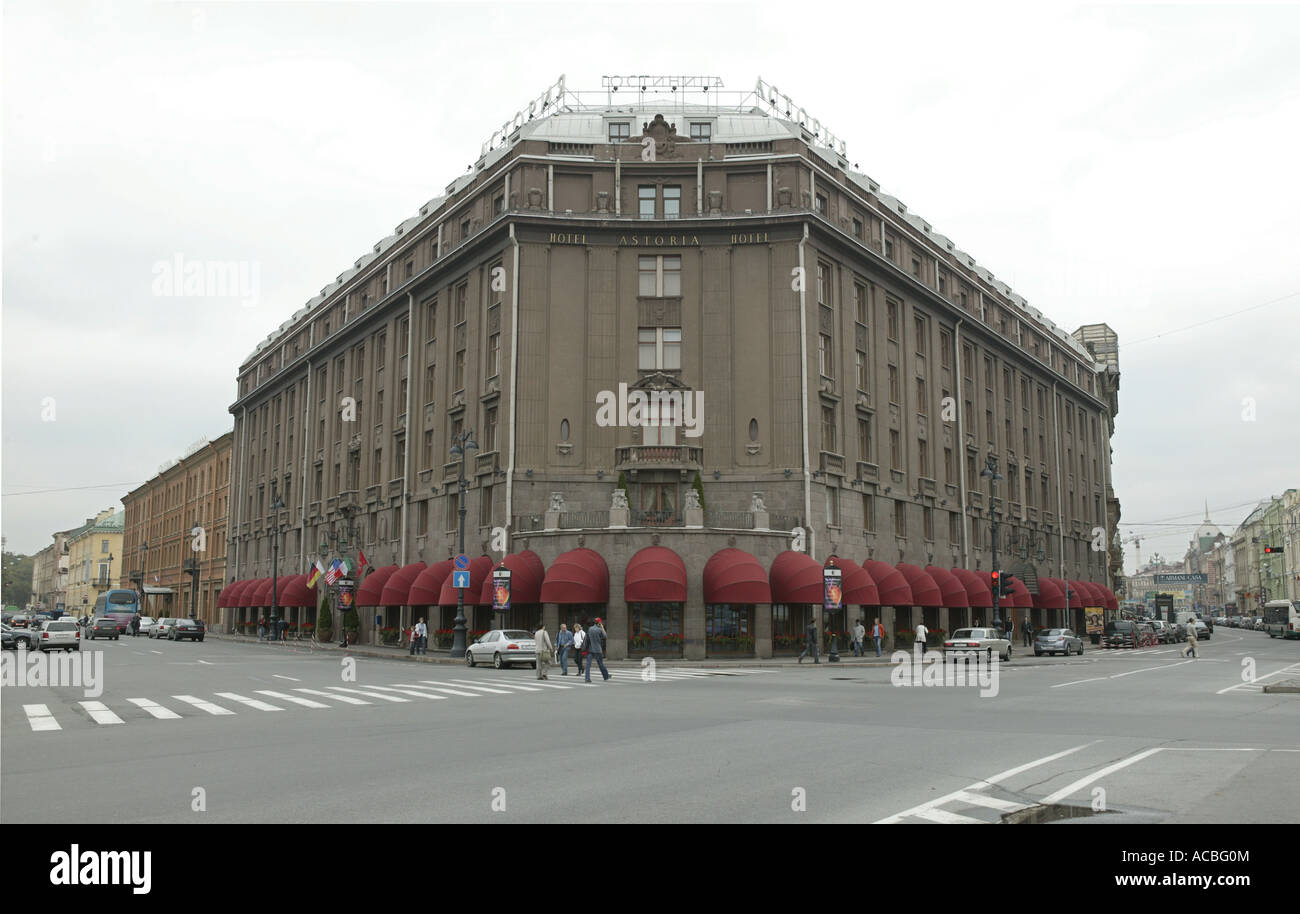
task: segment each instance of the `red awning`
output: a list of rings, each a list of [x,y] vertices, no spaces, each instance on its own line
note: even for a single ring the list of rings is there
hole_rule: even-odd
[[[470,585],[464,592],[464,605],[490,605],[491,600],[484,604],[480,600],[484,581],[490,578],[490,573],[494,563],[490,556],[483,555],[469,559]],[[446,576],[439,593],[438,606],[451,606],[458,605],[458,592],[454,585],[454,567],[453,573]]]
[[[227,590],[229,594],[226,605],[229,607],[240,607],[244,605],[243,601],[253,581],[252,579],[243,579],[233,583]]]
[[[1091,583],[1077,580],[1070,583],[1079,600],[1071,599],[1071,607],[1100,607],[1104,605]]]
[[[907,581],[911,589],[914,606],[927,607],[941,607],[943,603],[942,593],[934,579],[918,566],[900,562],[897,567]]]
[[[1030,609],[1035,606],[1034,595],[1030,593],[1025,583],[1017,576],[1012,576],[1009,581],[1013,592],[1011,596],[1000,601],[1000,605],[1006,605],[1006,601],[1011,600],[1015,601],[1010,604],[1016,608]],[[984,572],[986,587],[990,582],[990,576]]]
[[[970,604],[970,598],[963,583],[951,572],[937,566],[929,565],[924,570],[938,585],[941,591],[942,605],[948,608],[968,608]]]
[[[373,568],[363,581],[357,591],[354,605],[361,607],[375,607],[384,605],[381,601],[382,590],[389,578],[399,570],[399,566],[395,565]]]
[[[704,604],[770,604],[772,600],[768,576],[756,558],[749,553],[735,548],[726,548],[715,553],[706,563],[703,570]]]
[[[844,605],[854,605],[876,607],[881,605],[879,591],[870,573],[852,559],[836,556],[836,561],[842,572],[843,600]]]
[[[280,605],[287,607],[298,607],[302,608],[315,607],[317,590],[306,587],[307,575],[301,574],[282,579],[282,589],[278,597]]]
[[[224,587],[219,596],[218,606],[223,608],[239,605],[231,602],[233,599],[239,596],[239,591],[243,590],[247,582],[241,580],[234,581]]]
[[[382,589],[380,597],[380,605],[387,606],[401,606],[408,605],[408,595],[413,583],[427,567],[424,562],[416,562],[405,566],[390,576]]]
[[[1064,582],[1059,579],[1048,577],[1038,577],[1039,593],[1033,596],[1033,607],[1040,609],[1065,609],[1065,601]]]
[[[540,585],[544,581],[546,574],[545,566],[541,558],[534,552],[530,550],[524,550],[517,554],[522,559],[526,561],[533,570],[533,577],[538,583],[540,598]],[[540,599],[533,602],[540,602]]]
[[[529,560],[525,554],[507,554],[501,562],[496,563],[485,577],[480,590],[479,605],[492,605],[494,601],[492,592],[493,584],[492,573],[502,564],[512,572],[510,586],[510,601],[512,605],[530,605],[540,603],[540,591],[544,574],[538,574],[540,559],[535,563]]]
[[[245,597],[246,604],[250,607],[269,607],[270,603],[271,579],[267,577],[256,580]]]
[[[907,580],[898,569],[882,561],[870,559],[861,564],[871,576],[879,591],[880,606],[914,606],[911,588]]]
[[[600,554],[590,549],[580,548],[565,553],[556,558],[547,571],[541,590],[541,602],[561,604],[607,604],[609,597],[609,577],[607,565]]]
[[[1107,587],[1100,585],[1096,585],[1101,589],[1104,602],[1105,608],[1111,611],[1118,612],[1119,608],[1119,602],[1117,596]]]
[[[625,602],[686,602],[687,596],[686,570],[682,560],[673,550],[660,546],[649,546],[640,550],[630,558],[625,571],[624,596]]]
[[[988,572],[976,572],[961,568],[953,568],[949,573],[965,588],[970,608],[992,608],[991,578]]]
[[[449,559],[429,565],[419,574],[411,585],[407,598],[410,606],[428,606],[437,605],[442,585],[444,581],[450,574],[454,566],[454,559]]]
[[[825,598],[823,572],[823,565],[805,553],[785,550],[775,558],[770,569],[769,578],[772,602],[778,604],[822,604]]]

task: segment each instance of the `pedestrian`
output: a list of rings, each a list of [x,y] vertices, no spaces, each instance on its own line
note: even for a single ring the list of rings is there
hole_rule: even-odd
[[[417,653],[420,655],[427,655],[427,626],[422,616],[417,623],[416,627],[417,647]]]
[[[861,619],[859,619],[856,624],[853,630],[854,638],[853,644],[855,656],[865,656],[864,639],[865,641],[866,630]]]
[[[879,618],[876,618],[872,628],[872,636],[874,640],[875,653],[877,657],[881,657],[882,647],[882,641],[885,635],[885,630]]]
[[[566,624],[561,623],[557,637],[556,645],[563,676],[567,676],[568,656],[574,642],[574,637],[573,633],[569,631]]]
[[[408,641],[409,645],[408,655],[414,655],[416,651],[417,643],[414,626],[409,626],[403,630],[402,636],[404,640]]]
[[[287,632],[289,625],[287,618],[282,618],[278,621],[279,637],[279,641],[287,641]]]
[[[536,662],[537,680],[548,680],[548,670],[553,660],[554,645],[546,629],[545,623],[542,622],[534,635]]]
[[[132,633],[133,637],[137,637],[140,626],[141,618],[139,614],[137,613],[132,616],[131,625]]]
[[[583,629],[581,623],[575,623],[574,627],[572,652],[577,664],[576,675],[582,675],[584,663],[583,659],[588,635]]]
[[[801,663],[804,657],[810,654],[814,660],[814,663],[819,663],[818,654],[817,632],[815,620],[810,620],[806,629],[806,645],[805,650],[798,656],[798,662]]]
[[[1199,654],[1197,642],[1197,632],[1194,620],[1189,620],[1186,626],[1186,644],[1180,653],[1184,657],[1190,656],[1195,659],[1199,659]]]
[[[929,632],[923,622],[918,624],[915,633],[915,644],[920,646],[923,658],[928,650],[927,640]]]
[[[590,684],[591,668],[593,663],[598,664],[605,682],[612,678],[603,661],[603,657],[607,636],[601,619],[597,617],[586,641],[589,657],[586,667],[585,680]]]
[[[259,641],[264,640],[266,631],[266,621],[264,617],[259,617],[258,626],[258,633]]]
[[[1032,627],[1027,616],[1022,626],[1022,640],[1025,647],[1032,646],[1033,637],[1032,636]]]

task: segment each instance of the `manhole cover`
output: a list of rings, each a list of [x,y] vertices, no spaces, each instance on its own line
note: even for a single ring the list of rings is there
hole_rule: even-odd
[[[1062,804],[1043,805],[1041,804],[1002,815],[1002,824],[1043,824],[1068,819],[1090,817],[1104,814],[1110,811],[1095,811],[1090,807],[1073,806]]]

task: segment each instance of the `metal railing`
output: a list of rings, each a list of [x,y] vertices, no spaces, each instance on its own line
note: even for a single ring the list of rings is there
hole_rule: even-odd
[[[802,526],[802,520],[797,516],[771,514],[769,517],[769,528],[775,530],[790,530],[796,527]]]
[[[615,465],[679,465],[686,464],[699,466],[702,461],[702,447],[683,445],[632,445],[615,447]]]
[[[609,510],[594,510],[596,511],[564,512],[559,515],[559,527],[563,529],[603,528],[609,527],[610,514]]]
[[[748,511],[735,511],[705,510],[704,515],[704,525],[707,527],[745,529],[754,529],[754,515]]]
[[[649,511],[638,509],[630,509],[630,526],[681,526],[684,522],[675,510],[659,510]]]

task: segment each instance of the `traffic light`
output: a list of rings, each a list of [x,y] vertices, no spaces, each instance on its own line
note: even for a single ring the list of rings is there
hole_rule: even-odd
[[[1011,596],[1014,592],[1012,584],[1015,576],[995,570],[992,573],[992,591],[1000,597]]]
[[[1277,547],[1265,545],[1263,550],[1266,555],[1279,554],[1282,550]]]

